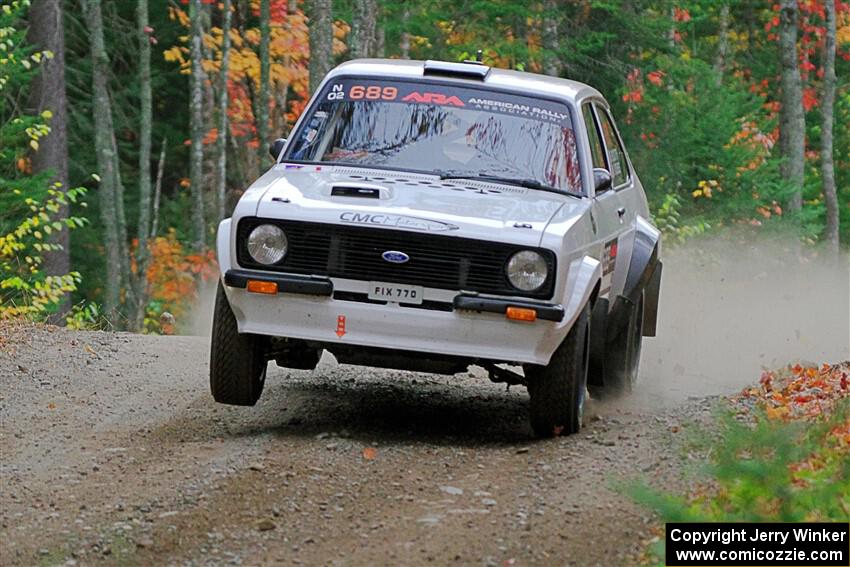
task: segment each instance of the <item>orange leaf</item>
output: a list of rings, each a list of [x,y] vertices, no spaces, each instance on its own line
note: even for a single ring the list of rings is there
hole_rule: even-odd
[[[370,447],[365,447],[362,451],[362,455],[365,460],[374,460],[377,455],[377,449]]]
[[[647,80],[656,86],[662,86],[663,82],[663,78],[665,73],[662,71],[654,71],[647,74]]]

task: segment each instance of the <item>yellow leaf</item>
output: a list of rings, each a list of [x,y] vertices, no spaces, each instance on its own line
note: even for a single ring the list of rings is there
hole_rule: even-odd
[[[163,52],[164,59],[169,62],[183,62],[183,57],[180,46],[175,46]]]

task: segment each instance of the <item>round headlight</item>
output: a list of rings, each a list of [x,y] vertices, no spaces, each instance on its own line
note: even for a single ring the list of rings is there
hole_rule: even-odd
[[[248,236],[247,249],[251,257],[257,262],[264,265],[271,265],[277,263],[286,255],[288,244],[287,238],[283,230],[275,225],[267,224],[263,224],[254,228]]]
[[[548,267],[546,262],[542,255],[534,251],[529,250],[525,250],[516,253],[509,259],[506,270],[508,278],[511,284],[518,289],[524,291],[533,291],[541,287],[546,281],[548,274]]]

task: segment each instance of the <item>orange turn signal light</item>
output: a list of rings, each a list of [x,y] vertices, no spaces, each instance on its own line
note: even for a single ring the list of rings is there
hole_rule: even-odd
[[[253,280],[249,280],[247,283],[246,288],[248,292],[267,294],[276,294],[278,291],[278,285],[276,282],[272,282]]]
[[[535,321],[537,317],[537,314],[535,309],[517,307],[507,307],[506,312],[506,317],[513,320],[531,322]]]

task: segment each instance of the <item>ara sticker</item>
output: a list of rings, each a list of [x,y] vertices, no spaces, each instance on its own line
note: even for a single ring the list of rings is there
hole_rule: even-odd
[[[338,315],[337,320],[336,335],[341,339],[346,333],[346,315]]]
[[[415,91],[402,98],[403,102],[426,103],[431,103],[439,105],[449,105],[461,107],[467,106],[456,96],[451,96],[441,93],[434,93],[428,92],[422,93]]]

